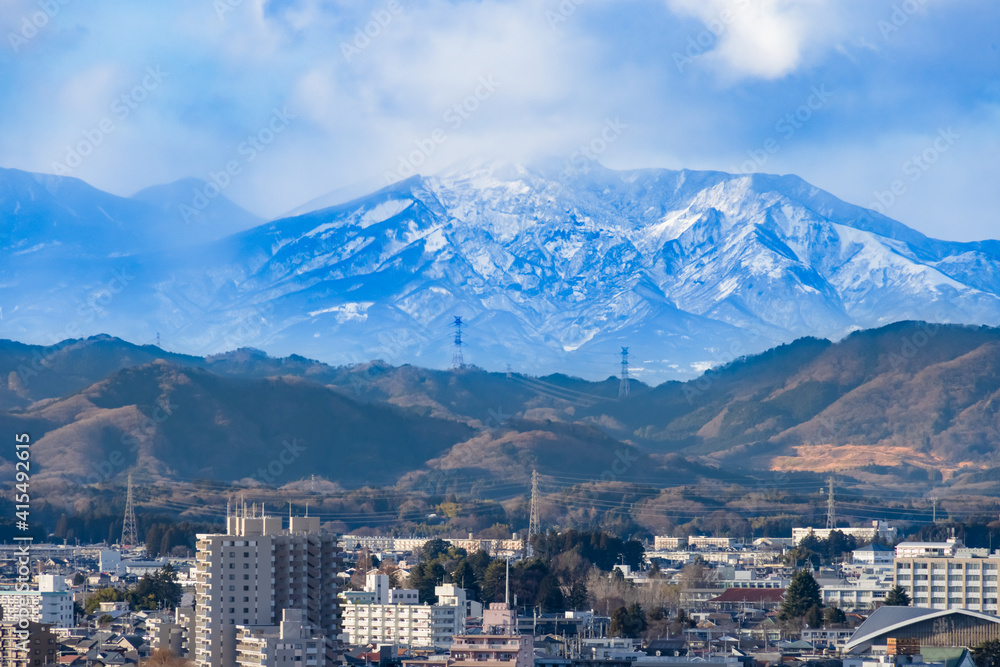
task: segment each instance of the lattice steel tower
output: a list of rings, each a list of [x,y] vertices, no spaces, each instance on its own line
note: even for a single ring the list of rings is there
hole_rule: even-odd
[[[525,543],[525,551],[527,558],[532,556],[531,538],[539,531],[539,494],[537,470],[533,470],[532,475],[532,484],[530,504],[530,512],[528,533]]]
[[[454,368],[464,368],[465,364],[462,349],[462,318],[455,315],[453,325],[455,329],[454,346],[455,347],[452,362]]]
[[[628,361],[629,347],[621,347],[622,360],[621,361],[621,371],[619,393],[619,398],[628,396],[629,392],[629,378]]]
[[[831,476],[828,480],[827,518],[827,522],[826,529],[834,529],[836,521],[835,520],[834,481],[834,477]]]
[[[137,545],[138,541],[133,496],[132,473],[129,471],[127,485],[127,492],[122,534],[121,545],[123,549],[129,547]]]

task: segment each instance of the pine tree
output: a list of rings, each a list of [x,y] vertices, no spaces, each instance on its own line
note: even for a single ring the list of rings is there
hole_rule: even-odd
[[[910,597],[902,586],[895,585],[888,593],[884,603],[887,606],[909,606],[911,602]]]
[[[780,620],[793,620],[802,618],[814,607],[822,607],[820,588],[810,572],[804,569],[797,571],[785,593],[779,614]]]

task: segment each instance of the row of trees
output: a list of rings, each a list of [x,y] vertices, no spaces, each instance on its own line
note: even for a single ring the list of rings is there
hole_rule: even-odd
[[[177,582],[177,573],[171,565],[167,564],[153,575],[146,574],[134,585],[124,590],[108,587],[98,589],[87,600],[84,609],[85,613],[92,614],[99,608],[101,602],[112,602],[127,601],[131,610],[173,609],[181,603],[182,588]]]
[[[463,549],[454,547],[443,540],[431,540],[426,544],[417,564],[412,570],[406,585],[418,590],[421,600],[436,602],[435,586],[444,583],[453,583],[466,589],[471,597],[485,603],[503,601],[507,593],[508,564],[505,559],[493,558],[482,550],[469,554]],[[589,596],[582,580],[573,582],[565,594],[559,578],[548,563],[538,558],[519,561],[509,566],[509,578],[510,594],[516,597],[520,604],[537,606],[543,611],[559,611],[567,609],[582,609],[588,604]]]

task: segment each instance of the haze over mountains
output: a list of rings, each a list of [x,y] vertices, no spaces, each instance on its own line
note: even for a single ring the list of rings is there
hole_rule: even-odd
[[[163,349],[202,356],[250,345],[277,355],[299,354],[336,364],[382,360],[441,368],[449,366],[452,317],[460,315],[467,324],[465,359],[486,369],[567,373],[597,380],[617,371],[618,346],[631,347],[634,374],[649,382],[692,377],[708,367],[806,335],[839,338],[850,331],[907,319],[1000,325],[1000,242],[954,243],[930,239],[885,216],[844,202],[796,177],[650,169],[618,172],[595,165],[578,171],[547,163],[531,166],[473,160],[428,177],[415,177],[338,205],[263,224],[220,196],[190,224],[178,212],[192,201],[197,181],[152,188],[123,200],[74,179],[0,171],[0,337],[44,344],[102,332],[149,344],[160,334]]]

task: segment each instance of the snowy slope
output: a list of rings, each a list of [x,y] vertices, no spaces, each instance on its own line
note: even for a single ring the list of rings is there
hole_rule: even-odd
[[[142,256],[133,281],[96,324],[99,330],[147,343],[160,331],[166,348],[204,354],[250,344],[278,354],[297,353],[331,362],[359,362],[374,358],[436,366],[450,364],[453,315],[465,319],[465,361],[489,368],[532,372],[561,371],[599,379],[618,371],[618,346],[629,346],[635,376],[651,381],[690,376],[704,368],[805,335],[838,337],[853,329],[904,319],[1000,325],[1000,243],[958,244],[929,239],[893,220],[839,200],[796,177],[660,170],[612,171],[598,166],[574,173],[549,165],[526,166],[492,161],[468,161],[429,177],[415,177],[346,203],[269,223],[198,248]],[[0,319],[0,335],[12,324]]]

